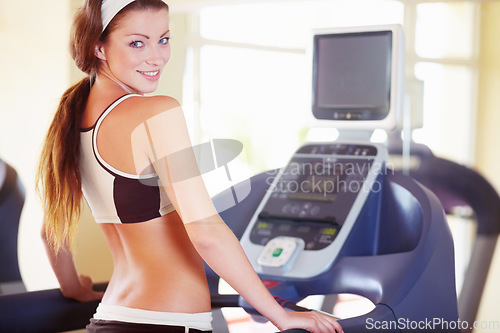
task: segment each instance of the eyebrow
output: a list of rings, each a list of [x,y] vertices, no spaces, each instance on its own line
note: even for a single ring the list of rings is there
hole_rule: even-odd
[[[147,35],[139,33],[133,33],[126,36],[141,36],[147,39],[149,39],[151,38]],[[162,36],[164,36],[170,32],[170,30],[167,30],[166,32],[161,35]]]

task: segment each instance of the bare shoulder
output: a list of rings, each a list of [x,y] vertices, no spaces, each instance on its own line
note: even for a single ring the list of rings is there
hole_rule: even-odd
[[[121,119],[122,124],[127,123],[131,125],[141,123],[161,113],[181,110],[180,103],[173,97],[162,95],[155,96],[134,96],[129,98],[123,102],[120,108],[119,116]]]
[[[130,107],[144,114],[150,115],[166,111],[180,107],[180,103],[174,98],[169,96],[161,95],[155,96],[135,96],[129,99],[130,101]]]

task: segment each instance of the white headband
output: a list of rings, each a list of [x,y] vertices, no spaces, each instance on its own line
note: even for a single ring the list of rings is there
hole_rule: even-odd
[[[103,31],[105,30],[108,25],[117,13],[130,3],[134,1],[135,0],[104,0],[102,1],[101,10],[101,15],[102,19]]]
[[[104,31],[111,21],[122,9],[135,0],[102,0],[101,11],[102,23],[103,27],[102,31]],[[161,0],[166,4],[165,0]]]

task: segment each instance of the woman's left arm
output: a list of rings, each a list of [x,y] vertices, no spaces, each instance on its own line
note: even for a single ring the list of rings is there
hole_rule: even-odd
[[[73,256],[67,246],[55,253],[53,248],[49,244],[45,231],[42,228],[41,236],[49,261],[58,281],[60,285],[61,292],[64,297],[73,299],[81,302],[85,302],[99,300],[103,298],[103,292],[94,291],[92,280],[89,276],[83,275],[78,273],[74,262]]]

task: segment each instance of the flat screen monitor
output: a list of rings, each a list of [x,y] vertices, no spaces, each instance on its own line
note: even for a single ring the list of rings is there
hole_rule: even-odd
[[[389,25],[385,26],[375,26],[318,30],[314,32],[313,41],[313,114],[317,119],[335,121],[335,126],[340,128],[365,129],[374,129],[378,128],[391,129],[397,126],[398,115],[402,105],[404,69],[403,61],[404,47],[402,28],[398,25]]]

